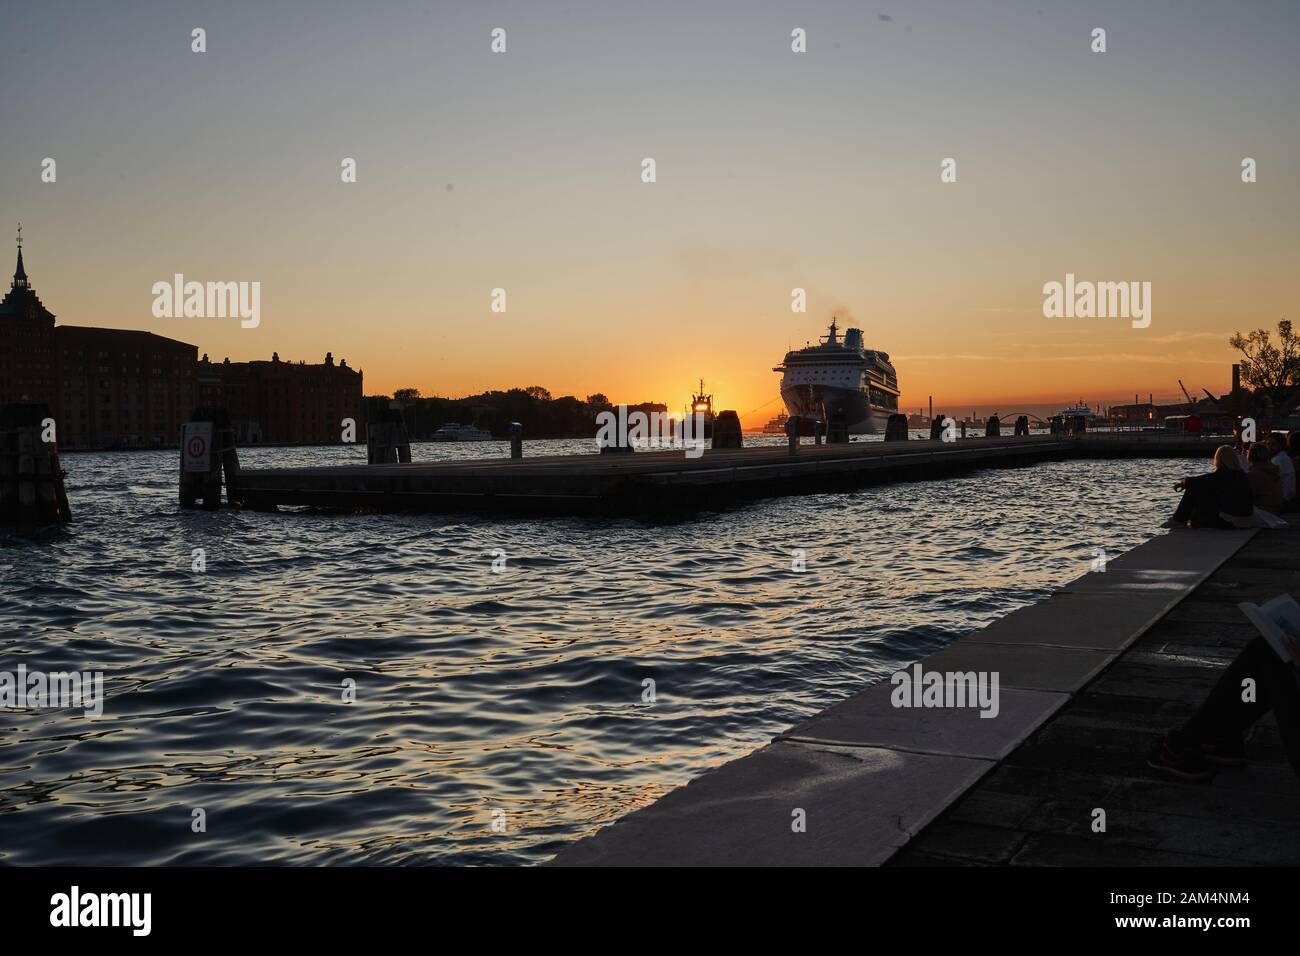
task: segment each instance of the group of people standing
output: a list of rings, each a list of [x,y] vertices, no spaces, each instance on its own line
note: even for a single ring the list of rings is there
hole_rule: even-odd
[[[1297,499],[1297,471],[1300,466],[1300,431],[1270,433],[1264,440],[1246,444],[1239,429],[1234,431],[1234,444],[1218,446],[1213,457],[1214,470],[1210,473],[1180,480],[1177,487],[1183,491],[1183,497],[1172,518],[1164,524],[1171,528],[1196,527],[1223,528],[1246,527],[1276,524],[1284,512],[1300,510],[1300,503]]]

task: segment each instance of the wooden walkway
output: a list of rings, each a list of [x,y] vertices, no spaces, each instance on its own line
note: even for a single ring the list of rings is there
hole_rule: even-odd
[[[1012,467],[1071,457],[1208,456],[1217,439],[1174,439],[1158,435],[1094,435],[1079,438],[1047,436],[975,438],[954,442],[924,441],[802,445],[795,456],[783,445],[707,451],[691,459],[682,450],[525,458],[239,470],[238,485],[243,506],[257,510],[296,506],[383,510],[626,514],[657,511],[714,509],[757,497],[842,490],[874,482],[925,480],[984,467]]]
[[[1211,783],[1199,786],[1176,782],[1146,767],[1146,750],[1155,735],[1187,719],[1238,651],[1258,634],[1237,608],[1238,601],[1262,601],[1287,591],[1300,600],[1300,528],[1259,533],[967,793],[889,861],[891,865],[1300,865],[1300,781],[1284,757],[1272,714],[1259,720],[1247,742],[1248,768],[1221,770]],[[1093,809],[1106,810],[1106,833],[1091,832]]]

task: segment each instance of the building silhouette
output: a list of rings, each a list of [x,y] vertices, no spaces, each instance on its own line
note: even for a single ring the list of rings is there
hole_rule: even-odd
[[[211,363],[206,353],[197,365],[200,404],[227,408],[238,444],[275,443],[315,444],[339,443],[344,419],[351,418],[357,423],[356,436],[362,436],[362,372],[349,368],[345,360],[336,364],[330,352],[321,363],[283,362],[275,352],[269,360]]]
[[[46,309],[31,287],[25,271],[20,237],[17,258],[17,264],[10,290],[0,302],[0,403],[24,401],[44,401],[51,404],[53,411],[57,392],[57,375],[54,333],[55,316]]]
[[[197,346],[144,331],[58,325],[36,294],[24,269],[20,229],[17,264],[10,290],[0,303],[0,402],[45,402],[57,424],[58,445],[63,449],[145,448],[177,446],[181,426],[197,406],[227,408],[239,443],[338,443],[341,439],[343,418],[362,422],[362,374],[327,354],[321,364],[282,362],[277,353],[268,361],[210,363],[206,355],[199,361]]]

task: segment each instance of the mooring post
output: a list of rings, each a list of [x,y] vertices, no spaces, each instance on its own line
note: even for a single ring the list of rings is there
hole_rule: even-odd
[[[369,464],[409,463],[411,459],[409,439],[400,406],[391,405],[385,408],[375,407],[367,408],[367,451]]]
[[[214,425],[218,432],[217,442],[221,457],[221,467],[226,487],[227,503],[230,507],[239,507],[241,502],[239,490],[239,463],[234,429],[226,409],[216,409]]]
[[[596,437],[599,445],[599,453],[604,454],[620,454],[633,453],[634,449],[626,424],[629,418],[628,407],[624,405],[615,406],[615,413],[618,423],[612,443],[600,444],[601,435],[606,433],[603,425]],[[704,436],[696,436],[700,439]]]
[[[0,407],[0,522],[20,524],[52,524],[70,522],[71,515],[64,485],[65,472],[60,467],[57,449],[56,424],[46,403],[11,403]]]
[[[884,441],[905,441],[909,440],[907,416],[901,413],[894,413],[888,417]]]
[[[510,457],[513,459],[521,459],[523,456],[523,427],[521,422],[512,422],[509,427],[510,445]]]
[[[189,421],[182,426],[180,457],[179,500],[182,507],[193,508],[201,497],[204,510],[216,510],[220,505],[223,463],[229,460],[232,467],[227,481],[237,486],[229,492],[232,504],[237,502],[238,464],[234,451],[233,430],[226,410],[222,408],[199,408],[194,410]]]
[[[990,416],[987,421],[986,426],[986,437],[1000,437],[1000,422],[997,416]]]
[[[964,418],[959,424],[960,432],[960,438],[965,439],[966,435],[967,425]]]
[[[785,424],[788,438],[788,449],[790,457],[798,455],[799,441],[799,436],[802,419],[801,415],[793,415],[788,418]]]
[[[1020,415],[1016,420],[1014,428],[1014,435],[1018,437],[1027,437],[1030,433],[1030,427],[1029,420],[1027,415]]]
[[[828,443],[848,443],[850,439],[847,418],[843,409],[838,408],[830,415],[827,439]]]
[[[743,438],[738,413],[734,410],[724,410],[719,412],[714,422],[712,444],[712,449],[737,449],[743,447]]]
[[[387,422],[375,421],[367,421],[366,427],[367,443],[367,463],[371,465],[388,463],[391,455],[391,438]]]
[[[824,428],[825,422],[819,418],[813,420],[814,444],[818,446],[822,444]]]

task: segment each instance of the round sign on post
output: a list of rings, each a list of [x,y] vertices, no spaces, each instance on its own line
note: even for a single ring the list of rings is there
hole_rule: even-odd
[[[191,422],[185,424],[183,438],[183,456],[184,472],[208,472],[210,468],[210,455],[212,435],[212,424],[208,422]]]

